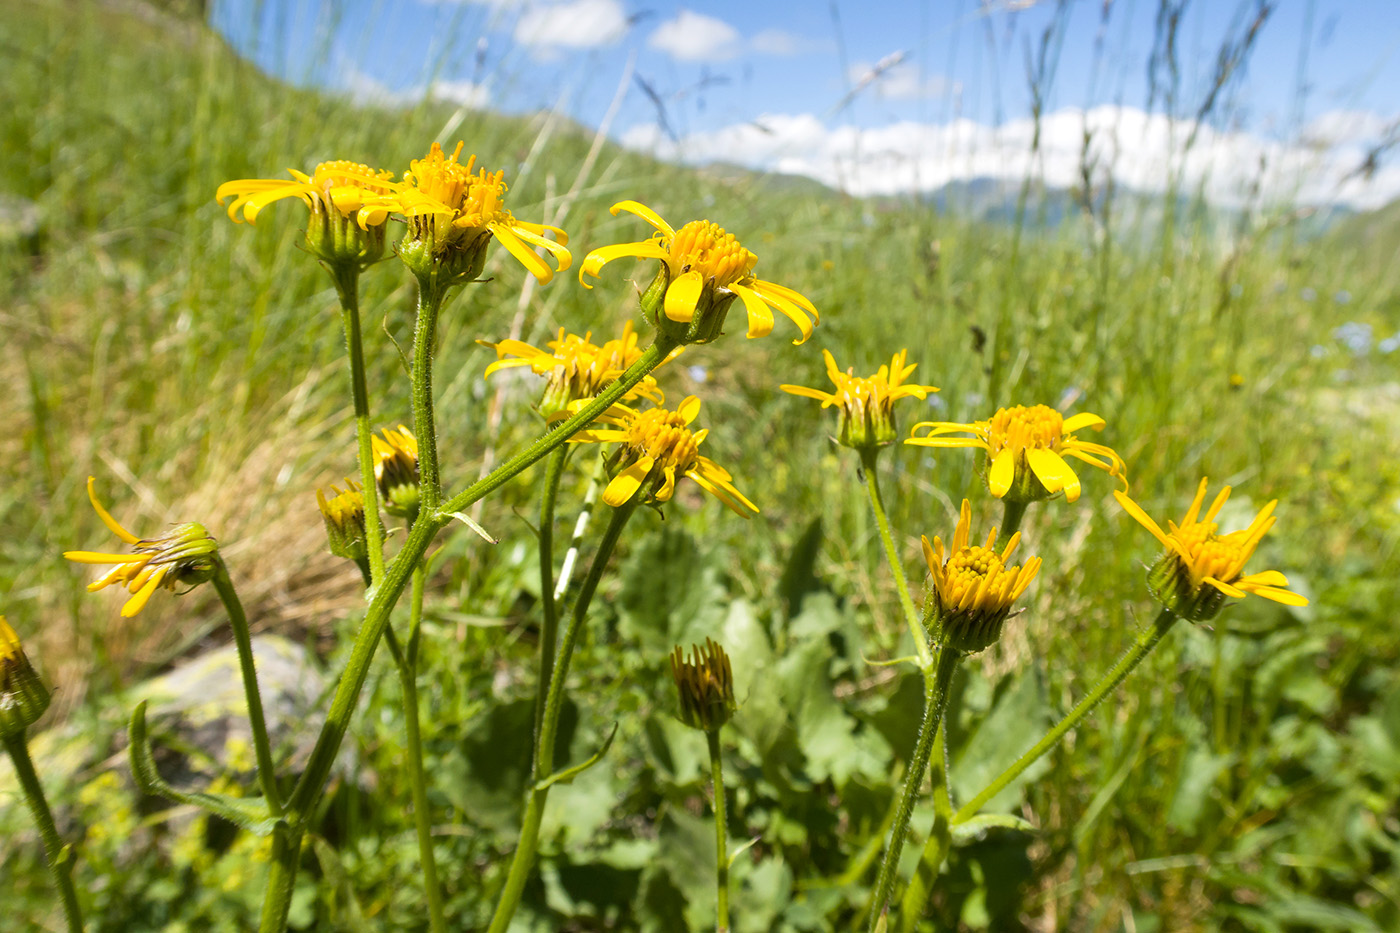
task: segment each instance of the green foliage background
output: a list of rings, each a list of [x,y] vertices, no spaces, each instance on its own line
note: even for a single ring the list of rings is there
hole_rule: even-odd
[[[760,255],[759,274],[805,292],[824,314],[807,346],[730,336],[662,371],[669,396],[703,395],[708,450],[764,512],[747,524],[690,488],[664,516],[638,515],[588,624],[561,742],[578,762],[618,723],[618,739],[602,764],[554,793],[520,930],[705,930],[714,920],[704,741],[675,722],[665,660],[671,645],[717,637],[732,653],[742,709],[725,735],[732,845],[751,843],[734,865],[736,930],[812,931],[855,927],[921,704],[913,673],[867,662],[909,653],[851,457],[828,442],[826,412],[775,391],[780,382],[824,384],[819,348],[866,372],[904,346],[941,394],[902,417],[972,420],[1003,404],[1066,401],[1108,419],[1103,439],[1127,457],[1136,495],[1155,516],[1179,515],[1201,475],[1236,484],[1232,521],[1279,497],[1279,521],[1254,566],[1283,569],[1313,603],[1300,612],[1249,599],[1205,629],[1181,625],[1114,700],[992,807],[1030,819],[1034,834],[994,829],[957,847],[933,900],[926,929],[1376,931],[1400,928],[1400,691],[1395,672],[1400,398],[1392,356],[1351,356],[1331,334],[1345,320],[1387,329],[1399,318],[1393,230],[1360,224],[1303,240],[1282,208],[1221,238],[1197,212],[1170,208],[1161,226],[1068,224],[1047,235],[976,224],[914,204],[856,200],[755,176],[678,169],[606,146],[565,224],[579,250],[638,237],[637,222],[608,215],[612,201],[636,197],[671,219],[714,218]],[[90,473],[129,526],[199,519],[218,536],[258,629],[293,634],[337,666],[355,621],[356,572],[323,554],[312,490],[355,470],[340,334],[330,280],[300,250],[296,204],[271,209],[257,229],[233,226],[211,200],[217,183],[345,157],[399,169],[441,135],[507,171],[516,216],[537,221],[575,181],[591,135],[555,117],[510,118],[430,104],[401,112],[377,109],[271,82],[195,23],[143,9],[26,1],[0,16],[2,189],[39,202],[43,239],[3,246],[0,604],[58,691],[55,712],[105,746],[133,682],[226,635],[211,593],[164,599],[129,623],[59,553],[105,539],[81,491]],[[488,501],[478,517],[503,543],[489,548],[465,530],[448,537],[428,598],[422,703],[438,848],[450,913],[465,929],[484,925],[514,839],[527,767],[536,618],[533,473]],[[949,722],[954,795],[967,800],[1072,705],[1153,613],[1141,581],[1155,544],[1111,503],[1109,480],[1094,473],[1079,504],[1050,503],[1029,513],[1025,547],[1046,565],[1003,644],[963,666]],[[78,850],[77,875],[94,930],[249,929],[261,897],[261,842],[133,800],[105,765],[45,776]],[[296,929],[425,929],[395,677],[383,664],[354,735],[372,781],[343,785],[331,800],[306,859],[292,918]],[[468,289],[443,315],[438,394],[446,483],[454,489],[537,432],[532,382],[483,383],[484,338],[548,339],[557,327],[612,334],[634,307],[622,268],[589,293],[567,275],[520,303],[523,273],[498,250],[486,284]],[[918,535],[949,534],[964,495],[982,528],[997,520],[967,452],[888,451],[884,480],[911,574],[918,572]],[[412,287],[392,261],[365,276],[373,410],[383,426],[408,419],[408,384],[392,341],[411,342]],[[23,812],[0,809],[0,883],[15,930],[54,925],[54,905]],[[592,459],[576,455],[560,502],[580,502]],[[913,858],[932,818],[918,812]]]

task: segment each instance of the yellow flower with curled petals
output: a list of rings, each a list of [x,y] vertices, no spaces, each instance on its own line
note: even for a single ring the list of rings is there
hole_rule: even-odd
[[[929,393],[939,391],[936,387],[904,383],[918,364],[906,364],[907,349],[894,354],[889,365],[882,365],[874,376],[856,377],[852,366],[846,373],[840,372],[831,353],[823,348],[828,375],[836,390],[832,392],[786,384],[779,386],[787,394],[820,400],[824,407],[838,406],[839,413],[837,441],[843,445],[857,449],[882,446],[893,442],[897,436],[892,403],[906,397],[925,399]]]
[[[1158,601],[1181,617],[1193,621],[1207,621],[1218,613],[1226,597],[1243,598],[1250,593],[1288,606],[1307,606],[1307,598],[1289,590],[1287,576],[1274,570],[1245,575],[1243,569],[1265,534],[1274,526],[1277,499],[1265,504],[1247,528],[1221,535],[1216,518],[1230,495],[1231,487],[1224,487],[1202,517],[1199,513],[1207,495],[1207,479],[1202,479],[1189,509],[1179,525],[1169,520],[1167,533],[1131,498],[1115,490],[1115,497],[1121,506],[1168,550],[1149,572],[1149,585]]]
[[[538,410],[547,417],[567,409],[572,401],[595,397],[608,385],[620,377],[643,353],[631,321],[626,321],[621,336],[598,345],[591,343],[591,331],[580,337],[560,328],[556,338],[546,343],[547,350],[542,350],[522,341],[509,339],[496,343],[477,341],[496,351],[498,359],[486,368],[485,377],[506,368],[526,367],[548,379]],[[645,398],[656,404],[664,403],[664,398],[654,378],[649,375],[621,397],[624,401]],[[667,362],[679,355],[683,348],[677,348],[662,362]]]
[[[661,504],[672,499],[678,477],[689,477],[742,517],[749,518],[760,510],[734,487],[730,473],[697,451],[708,434],[708,430],[691,431],[689,426],[698,415],[701,405],[699,398],[690,395],[673,411],[656,407],[641,412],[617,403],[597,418],[595,424],[570,438],[571,443],[613,443],[619,445],[608,460],[610,481],[603,494],[604,501],[616,508],[638,496],[645,504]],[[575,402],[571,408],[580,408],[585,402]]]
[[[651,322],[680,343],[708,342],[721,335],[725,316],[735,297],[743,301],[747,314],[749,339],[768,335],[774,327],[773,308],[788,317],[802,332],[798,344],[807,341],[820,317],[810,300],[792,289],[756,278],[752,273],[758,258],[722,228],[706,220],[692,221],[676,229],[645,205],[627,199],[612,206],[611,213],[632,212],[653,226],[657,232],[648,241],[607,246],[590,251],[579,271],[580,282],[590,288],[583,276],[598,278],[604,264],[623,257],[661,260],[661,270],[642,298],[643,310]]]
[[[95,494],[95,479],[90,476],[86,485],[90,502],[103,524],[133,550],[126,555],[84,551],[66,551],[63,556],[73,562],[87,564],[115,564],[114,569],[87,586],[90,593],[114,584],[124,585],[132,595],[121,610],[122,617],[133,617],[143,609],[157,588],[163,587],[174,592],[178,586],[193,586],[212,579],[218,565],[217,544],[202,525],[195,523],[176,524],[164,535],[154,538],[139,538],[120,525],[101,504]]]
[[[965,499],[950,547],[937,536],[931,544],[926,536],[922,538],[924,556],[931,575],[924,613],[940,644],[965,653],[980,651],[997,640],[1014,604],[1037,574],[1042,563],[1039,557],[1031,557],[1023,565],[1009,566],[1008,561],[1020,542],[1020,532],[1014,534],[1000,554],[994,549],[998,528],[991,529],[983,546],[970,545],[971,506]]]
[[[923,422],[915,425],[911,433],[928,428],[927,434],[908,437],[905,444],[942,448],[969,447],[986,451],[986,480],[993,496],[1023,502],[1045,499],[1063,491],[1067,502],[1075,502],[1081,494],[1080,480],[1065,458],[1071,457],[1105,471],[1127,485],[1125,463],[1110,447],[1080,440],[1073,433],[1086,428],[1100,429],[1107,423],[1097,414],[1081,413],[1066,419],[1061,413],[1043,404],[999,409],[990,420],[969,423]],[[950,437],[945,435],[963,433],[971,437]]]
[[[464,145],[460,141],[450,157],[434,142],[427,156],[413,161],[395,198],[395,209],[408,219],[409,233],[398,249],[406,264],[421,278],[442,269],[459,280],[474,280],[484,267],[486,246],[493,237],[544,285],[552,279],[555,270],[534,251],[537,247],[554,256],[560,272],[568,269],[572,261],[565,232],[556,227],[517,221],[504,205],[505,185],[503,171],[490,172],[475,168],[475,154],[463,165],[458,160]],[[552,240],[544,236],[547,230],[557,238]]]
[[[216,190],[216,200],[222,205],[226,198],[234,198],[227,210],[232,220],[254,223],[262,210],[275,201],[295,197],[307,204],[311,217],[305,234],[309,251],[329,264],[365,266],[377,261],[384,255],[386,222],[394,203],[391,197],[400,187],[392,181],[393,173],[350,161],[338,160],[318,164],[311,175],[289,168],[292,179],[245,179],[226,182]]]

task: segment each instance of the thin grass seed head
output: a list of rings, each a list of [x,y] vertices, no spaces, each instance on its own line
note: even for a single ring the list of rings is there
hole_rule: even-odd
[[[88,477],[87,491],[91,504],[105,526],[132,548],[130,553],[118,554],[84,551],[66,551],[63,556],[70,561],[87,564],[114,564],[113,569],[87,586],[88,591],[93,592],[114,584],[125,586],[132,595],[120,611],[123,617],[134,617],[143,609],[157,588],[163,587],[173,592],[182,587],[191,588],[212,579],[218,567],[217,543],[200,523],[175,523],[165,535],[152,538],[139,538],[117,522],[100,503],[95,493],[95,478]]]
[[[579,271],[580,284],[591,288],[583,276],[598,278],[604,264],[627,256],[661,261],[657,274],[640,298],[643,314],[656,328],[678,344],[705,343],[721,337],[728,310],[736,299],[742,300],[747,312],[749,338],[766,336],[774,327],[773,308],[788,317],[802,332],[798,344],[807,341],[820,317],[808,298],[791,289],[758,279],[752,274],[758,258],[718,225],[706,220],[691,221],[676,230],[647,206],[628,199],[611,206],[613,216],[624,210],[642,218],[657,230],[650,240],[642,242],[617,244],[593,250],[585,259]]]
[[[311,175],[289,168],[293,180],[263,179],[243,179],[224,183],[216,190],[216,200],[222,205],[226,197],[234,199],[228,208],[229,217],[239,223],[239,213],[249,224],[254,223],[261,210],[277,200],[298,196],[310,210],[306,238],[308,250],[331,266],[349,265],[362,268],[377,261],[385,256],[385,227],[390,212],[394,207],[393,194],[401,187],[392,181],[393,173],[350,161],[338,160],[318,164]]]
[[[318,506],[324,521],[329,549],[333,555],[360,563],[367,559],[365,502],[362,487],[352,480],[346,478],[344,491],[333,485],[329,486],[330,495],[318,488],[316,492]]]
[[[1147,584],[1156,600],[1180,617],[1195,622],[1209,621],[1219,613],[1227,597],[1239,599],[1252,594],[1289,606],[1307,606],[1308,599],[1287,589],[1288,581],[1283,573],[1271,570],[1245,575],[1244,567],[1276,520],[1273,514],[1278,500],[1267,502],[1247,528],[1221,535],[1216,518],[1230,495],[1231,487],[1224,487],[1202,517],[1200,511],[1207,493],[1207,479],[1202,479],[1189,509],[1180,524],[1169,521],[1166,533],[1133,499],[1115,490],[1117,502],[1167,549],[1149,571]]]
[[[608,385],[620,377],[643,353],[631,321],[626,321],[621,337],[594,346],[590,332],[581,337],[560,327],[557,337],[546,344],[547,350],[542,350],[522,341],[509,339],[496,343],[477,341],[496,351],[498,359],[487,367],[485,377],[506,368],[527,367],[548,380],[537,409],[547,418],[568,410],[570,403],[595,397]],[[649,375],[621,397],[624,402],[644,398],[656,404],[664,404],[664,397],[655,379]],[[663,362],[673,360],[684,349],[678,347]]]
[[[40,718],[49,706],[51,695],[28,660],[17,634],[4,617],[0,614],[0,735],[7,739],[22,736],[26,729]]]
[[[1065,458],[1073,458],[1107,472],[1127,486],[1126,467],[1121,457],[1109,447],[1077,439],[1074,432],[1087,428],[1100,429],[1107,423],[1097,414],[1081,413],[1066,419],[1057,410],[1041,404],[1000,409],[988,420],[969,423],[922,422],[914,426],[905,444],[941,448],[966,447],[984,450],[984,474],[991,495],[1015,502],[1029,502],[1048,499],[1062,492],[1067,502],[1076,502],[1081,493],[1080,480]],[[950,437],[945,435],[966,433],[970,437]],[[925,435],[916,433],[927,428]]]
[[[464,165],[458,161],[464,145],[460,141],[450,157],[435,141],[426,157],[412,161],[393,207],[407,218],[408,232],[397,248],[406,265],[421,281],[435,280],[440,287],[478,280],[484,267],[489,244],[494,236],[542,285],[551,281],[555,270],[534,251],[539,247],[554,257],[560,272],[569,269],[572,259],[566,234],[560,228],[517,221],[503,203],[508,187],[503,172],[475,168],[475,154]],[[556,239],[543,236],[549,230]]]
[[[371,436],[374,459],[376,484],[386,512],[391,515],[413,520],[419,512],[420,481],[417,439],[407,427],[399,425],[397,429],[383,428],[383,437]]]
[[[893,409],[894,402],[905,397],[926,398],[929,393],[938,391],[937,387],[903,383],[913,372],[917,364],[906,364],[907,350],[901,350],[893,356],[888,366],[882,365],[874,376],[856,377],[852,366],[844,374],[838,369],[831,353],[823,348],[828,375],[836,389],[832,393],[801,386],[784,384],[780,388],[789,394],[820,400],[823,407],[836,407],[838,411],[838,443],[857,450],[881,447],[894,442],[898,436]]]
[[[964,499],[951,545],[946,547],[941,538],[922,538],[923,551],[930,574],[924,609],[925,624],[938,643],[962,653],[972,653],[982,650],[998,640],[1005,622],[1012,612],[1014,604],[1037,574],[1041,564],[1040,557],[1031,557],[1022,565],[1010,565],[1009,561],[1021,538],[1018,531],[999,554],[994,548],[998,528],[992,527],[983,545],[970,545],[971,506]]]
[[[672,500],[678,478],[689,477],[741,517],[750,518],[760,510],[734,487],[730,473],[697,451],[709,430],[692,431],[690,427],[702,406],[698,398],[689,396],[674,410],[655,408],[639,411],[620,404],[613,405],[590,426],[571,437],[570,443],[611,443],[617,445],[606,462],[610,481],[603,493],[604,502],[616,508],[636,497],[642,504],[658,506]],[[571,404],[573,411],[582,408],[586,400]]]
[[[690,659],[686,659],[682,646],[676,646],[670,657],[671,673],[677,688],[679,700],[679,718],[688,726],[706,732],[715,732],[727,723],[737,709],[734,693],[732,670],[730,660],[721,645],[707,638],[704,647],[692,645]]]

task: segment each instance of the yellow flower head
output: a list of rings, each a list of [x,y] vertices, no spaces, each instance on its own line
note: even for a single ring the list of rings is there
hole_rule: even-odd
[[[365,502],[361,485],[346,478],[344,492],[332,484],[329,488],[331,495],[327,496],[324,490],[318,488],[316,492],[317,502],[325,524],[329,548],[333,555],[360,562],[367,559]]]
[[[497,351],[498,359],[486,368],[486,377],[502,369],[527,366],[535,373],[549,378],[538,410],[547,417],[566,410],[571,402],[596,396],[608,385],[620,377],[643,353],[632,324],[629,320],[624,325],[622,336],[598,346],[591,343],[591,332],[579,337],[560,328],[557,338],[546,343],[548,350],[542,350],[521,341],[508,339],[498,343],[478,342]],[[657,404],[664,403],[664,398],[654,379],[649,374],[623,396],[623,400],[645,398]],[[678,347],[666,360],[674,359],[683,349]]]
[[[758,513],[759,509],[733,486],[731,474],[707,458],[698,454],[698,448],[708,434],[707,430],[692,432],[689,427],[698,415],[701,404],[698,398],[690,395],[673,411],[655,407],[641,412],[622,405],[614,405],[598,418],[594,425],[575,434],[569,441],[575,443],[615,443],[619,445],[608,461],[611,480],[602,497],[610,506],[618,507],[639,495],[645,504],[661,504],[673,497],[677,476],[688,476],[739,515],[746,518]]]
[[[383,203],[385,197],[399,188],[392,181],[393,173],[350,161],[338,160],[318,164],[311,175],[292,169],[287,169],[293,180],[267,179],[245,179],[226,182],[216,190],[216,200],[222,205],[226,198],[235,198],[228,208],[229,217],[238,223],[240,210],[246,222],[254,223],[261,210],[273,202],[290,197],[300,197],[314,214],[332,208],[343,217],[354,217],[363,227],[384,225],[389,212]]]
[[[1066,419],[1057,411],[1043,404],[999,409],[990,420],[970,423],[926,422],[914,425],[913,432],[928,428],[928,434],[907,438],[906,444],[940,448],[971,447],[986,450],[986,480],[994,497],[1026,502],[1045,499],[1063,491],[1067,502],[1075,502],[1081,494],[1079,478],[1064,458],[1072,457],[1105,471],[1127,485],[1125,464],[1120,456],[1108,446],[1078,440],[1073,432],[1086,428],[1101,429],[1106,423],[1098,414],[1082,413]],[[968,433],[972,437],[945,437],[956,433]]]
[[[707,637],[704,648],[692,644],[691,657],[688,661],[681,646],[676,646],[670,657],[671,672],[678,690],[681,721],[690,727],[707,732],[713,732],[723,726],[736,710],[731,663],[722,646]]]
[[[1212,619],[1224,604],[1225,597],[1242,598],[1250,593],[1290,606],[1307,606],[1307,598],[1286,589],[1288,581],[1284,574],[1271,570],[1244,576],[1244,566],[1276,520],[1273,514],[1278,500],[1268,502],[1246,529],[1219,535],[1216,518],[1232,490],[1226,485],[1203,516],[1198,515],[1207,495],[1207,479],[1202,479],[1191,505],[1179,525],[1169,520],[1167,533],[1131,498],[1115,490],[1117,502],[1168,550],[1149,573],[1149,586],[1157,600],[1181,617],[1198,622]]]
[[[931,544],[926,536],[922,540],[924,555],[931,575],[925,607],[926,623],[933,627],[937,638],[944,645],[966,653],[979,651],[996,641],[1013,605],[1036,575],[1041,565],[1040,557],[1032,557],[1019,567],[1007,565],[1020,540],[1019,532],[1013,535],[1000,555],[994,549],[998,528],[992,527],[983,546],[970,546],[971,506],[964,499],[951,546],[945,550],[944,542],[936,536]]]
[[[383,428],[383,438],[372,436],[376,483],[387,513],[411,519],[417,515],[419,504],[419,480],[418,447],[416,438],[405,426],[399,425],[398,430]]]
[[[628,200],[612,205],[612,215],[625,210],[647,221],[658,231],[648,241],[607,246],[591,251],[580,268],[580,282],[590,288],[583,275],[598,278],[601,268],[610,261],[628,256],[662,261],[659,273],[642,298],[643,311],[651,322],[680,343],[708,342],[721,335],[725,316],[736,297],[742,300],[747,311],[749,339],[769,335],[775,323],[770,305],[793,321],[801,331],[800,344],[809,338],[820,316],[810,301],[794,290],[755,278],[752,272],[758,258],[716,224],[704,220],[687,223],[677,231],[647,206]]]
[[[120,525],[101,504],[95,494],[95,479],[89,476],[87,488],[89,498],[102,523],[133,550],[128,555],[83,551],[66,551],[63,556],[72,562],[88,564],[114,564],[113,569],[87,586],[88,592],[96,591],[113,584],[122,584],[133,594],[120,611],[123,617],[134,617],[143,609],[156,589],[163,586],[173,592],[180,586],[193,587],[214,577],[219,560],[216,542],[200,523],[174,524],[165,535],[154,538],[139,538]]]
[[[836,390],[830,393],[801,386],[784,384],[780,388],[789,394],[820,400],[824,407],[839,406],[838,443],[856,449],[883,446],[893,442],[897,436],[892,403],[903,397],[927,398],[928,393],[939,391],[936,387],[903,383],[913,372],[918,364],[906,364],[907,350],[901,350],[893,356],[888,366],[882,365],[875,375],[867,377],[856,377],[852,367],[845,373],[840,372],[831,353],[823,348],[828,375]]]
[[[49,705],[50,695],[28,660],[17,634],[4,617],[0,614],[0,735],[7,739],[22,735],[27,728],[40,718]]]
[[[446,156],[439,143],[434,143],[427,157],[413,161],[397,198],[396,208],[409,219],[409,233],[399,248],[406,263],[420,278],[440,268],[461,280],[476,280],[484,266],[486,246],[493,236],[544,285],[550,281],[554,273],[548,263],[534,252],[536,246],[555,256],[560,272],[569,268],[572,260],[566,234],[560,228],[517,221],[504,206],[505,184],[502,171],[474,170],[475,154],[463,165],[458,161],[463,145],[460,141],[451,156]],[[544,237],[545,231],[553,232],[556,241]]]
[[[362,164],[341,160],[320,163],[310,175],[289,168],[292,180],[266,179],[243,179],[224,183],[216,190],[216,198],[221,205],[229,196],[234,199],[228,208],[230,218],[239,223],[239,212],[250,223],[254,223],[261,210],[277,200],[298,196],[311,211],[306,234],[308,250],[331,265],[351,264],[363,267],[380,259],[384,253],[384,225],[393,206],[391,195],[400,187],[392,181],[393,173]]]

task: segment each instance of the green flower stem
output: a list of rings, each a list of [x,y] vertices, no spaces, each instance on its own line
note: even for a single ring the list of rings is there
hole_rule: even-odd
[[[212,582],[225,607],[236,643],[258,769],[258,780],[270,812],[274,816],[280,816],[283,812],[257,678],[247,617],[222,558],[215,555],[215,573]]]
[[[412,408],[415,434],[417,438],[420,480],[420,513],[433,514],[442,498],[435,429],[432,371],[438,316],[448,290],[433,287],[427,282],[420,280],[418,309],[416,317],[412,369]]]
[[[729,933],[729,863],[727,851],[727,833],[725,795],[722,771],[722,759],[719,742],[720,729],[716,728],[706,732],[711,764],[716,836],[717,933]]]
[[[64,844],[58,832],[50,809],[28,751],[25,733],[21,731],[3,738],[6,750],[11,758],[27,804],[41,835],[50,872],[59,891],[70,933],[82,933],[83,928],[81,912],[71,874],[71,851]]]
[[[595,419],[664,360],[676,344],[661,335],[623,375],[586,406],[510,460],[457,495],[437,511],[422,507],[399,552],[367,594],[369,603],[365,617],[335,691],[327,717],[307,765],[289,800],[289,819],[301,827],[321,797],[365,683],[376,648],[389,621],[390,614],[410,576],[440,530],[452,520],[452,515],[482,498],[554,450]],[[273,849],[290,864],[274,863],[273,872],[295,874],[296,848]],[[291,886],[280,888],[269,885],[267,900],[291,896]],[[281,905],[280,914],[285,920],[288,904]],[[265,904],[264,917],[270,912]]]
[[[345,264],[331,270],[340,299],[351,377],[360,476],[365,502],[366,540],[371,580],[377,580],[384,574],[383,542],[384,532],[379,513],[371,437],[372,427],[370,420],[358,297],[359,267],[354,264]]]
[[[411,610],[409,643],[398,666],[404,705],[409,772],[416,831],[429,911],[431,933],[446,933],[447,929],[431,833],[431,815],[426,792],[416,679],[417,671],[417,634],[421,625],[425,570],[421,560],[413,573],[410,601]],[[385,635],[391,635],[394,629],[388,628]]]
[[[553,668],[558,622],[554,590],[553,534],[557,496],[568,451],[567,447],[559,447],[550,454],[547,464],[541,506],[538,532],[541,599],[543,615],[539,649],[539,671],[535,709],[534,734],[538,740],[542,723],[545,702]]]
[[[898,865],[914,807],[930,757],[934,738],[947,705],[950,683],[960,657],[958,653],[945,647],[940,647],[933,671],[925,670],[925,708],[916,747],[912,755],[889,843],[877,877],[875,892],[869,911],[869,930],[873,932],[879,928],[888,908],[898,870]]]
[[[281,933],[285,932],[295,881],[304,830],[301,825],[293,825],[283,822],[274,829],[271,860],[267,882],[267,890],[259,925],[259,933]]]
[[[934,661],[920,614],[914,605],[882,500],[877,474],[878,447],[865,447],[860,450],[863,474],[871,505],[883,543],[888,563],[895,582],[908,627],[916,648],[920,668],[926,673],[932,668]]]
[[[562,709],[565,684],[572,654],[587,611],[607,563],[627,522],[638,505],[634,498],[614,509],[574,605],[559,648],[558,658],[550,684],[541,728],[535,749],[534,764],[520,836],[488,933],[505,933],[514,915],[534,861],[543,814],[549,787],[541,785],[553,772],[559,715]]]
[[[1004,548],[1011,538],[1019,529],[1028,506],[1028,502],[1003,499],[1004,514],[1002,522],[998,532],[998,538],[996,544],[998,550]]]
[[[977,814],[980,809],[1055,745],[1071,729],[1113,691],[1156,645],[1179,618],[1164,607],[1154,621],[1140,630],[1133,643],[1116,664],[1073,709],[1028,751],[989,785],[955,813],[952,822],[954,826],[965,822]]]

